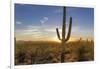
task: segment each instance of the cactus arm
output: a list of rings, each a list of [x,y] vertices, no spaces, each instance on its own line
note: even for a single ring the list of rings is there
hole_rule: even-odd
[[[66,39],[65,38],[66,31],[65,33],[66,29],[66,7],[64,7],[63,10],[63,19],[62,32],[62,40]]]
[[[59,40],[61,40],[60,35],[58,28],[56,28],[57,35]]]
[[[65,40],[66,41],[68,41],[70,37],[71,33],[72,21],[72,17],[70,17],[69,27],[68,32],[68,34]]]

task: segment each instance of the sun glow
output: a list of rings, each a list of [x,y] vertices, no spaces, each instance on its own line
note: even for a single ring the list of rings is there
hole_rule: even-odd
[[[78,39],[79,38],[71,37],[70,36],[69,42],[73,41],[77,41]]]
[[[61,42],[57,37],[53,37],[51,41],[60,42]]]
[[[77,41],[78,39],[79,38],[71,37],[70,38],[68,41],[70,42],[73,41]],[[57,37],[53,37],[55,38],[52,38],[52,41],[61,42]]]

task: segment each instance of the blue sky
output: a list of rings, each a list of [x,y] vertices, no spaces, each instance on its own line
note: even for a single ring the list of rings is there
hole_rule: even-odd
[[[17,40],[44,40],[44,39],[47,40],[53,40],[58,41],[58,39],[56,33],[56,28],[58,27],[60,31],[61,34],[62,21],[63,9],[63,7],[59,6],[49,6],[37,5],[21,4],[15,4],[15,36]],[[89,8],[75,7],[67,7],[66,10],[66,26],[67,26],[66,30],[68,30],[68,25],[69,17],[71,16],[73,18],[72,31],[70,40],[80,39],[79,38],[81,37],[85,39],[93,39],[94,33],[93,35],[94,31],[94,10],[93,8]],[[66,32],[67,34],[67,31]]]

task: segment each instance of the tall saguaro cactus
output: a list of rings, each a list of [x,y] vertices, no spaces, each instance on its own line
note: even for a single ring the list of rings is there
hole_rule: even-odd
[[[69,24],[68,32],[67,36],[65,36],[66,34],[66,7],[63,7],[63,18],[62,31],[62,38],[60,35],[58,28],[56,28],[57,35],[59,40],[61,41],[61,47],[62,45],[61,49],[62,48],[61,58],[61,62],[65,62],[64,61],[65,53],[64,55],[65,51],[65,48],[64,47],[66,42],[69,40],[71,32],[72,22],[72,17],[70,17]]]

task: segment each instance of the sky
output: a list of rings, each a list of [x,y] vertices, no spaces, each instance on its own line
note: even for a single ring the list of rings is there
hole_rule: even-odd
[[[63,7],[61,6],[55,6],[41,5],[25,4],[15,4],[15,36],[17,40],[36,41],[59,41],[57,37],[56,30],[56,28],[59,28],[60,32],[60,37],[61,35],[62,22],[63,12]],[[67,33],[69,22],[69,18],[72,17],[72,27],[71,36],[69,41],[73,41],[79,39],[79,38],[88,39],[94,39],[94,9],[92,8],[73,7],[68,7],[70,6],[66,7],[66,35],[67,37]]]

